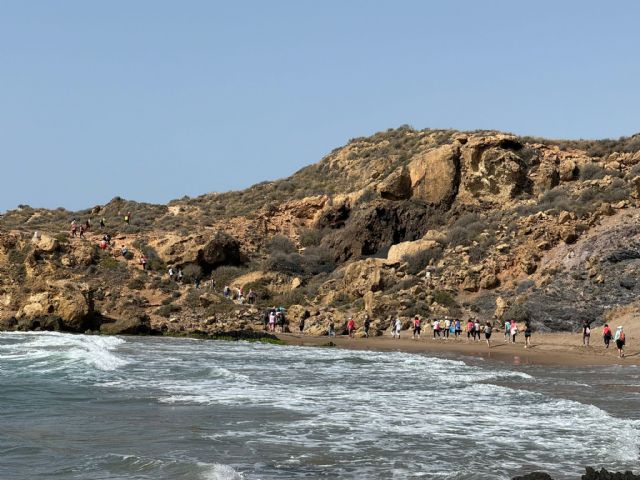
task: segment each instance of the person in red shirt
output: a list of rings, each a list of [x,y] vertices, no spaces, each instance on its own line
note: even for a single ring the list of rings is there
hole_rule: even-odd
[[[355,323],[352,317],[349,317],[347,325],[348,334],[350,338],[354,338],[355,327]]]

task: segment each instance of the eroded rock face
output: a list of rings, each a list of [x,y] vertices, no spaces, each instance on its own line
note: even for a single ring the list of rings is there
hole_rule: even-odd
[[[409,162],[408,169],[411,186],[411,197],[434,205],[449,204],[454,200],[457,193],[459,178],[460,151],[458,145],[445,145],[415,157]]]
[[[166,235],[154,241],[152,245],[157,251],[159,256],[167,265],[182,266],[190,264],[199,264],[206,272],[222,265],[237,265],[241,263],[240,244],[237,239],[228,234],[219,231],[212,236],[196,234],[183,237],[172,234]]]
[[[44,321],[41,319],[59,319],[60,324],[58,329],[76,332],[82,332],[91,327],[93,311],[93,307],[90,297],[90,292],[87,285],[69,282],[57,285],[50,285],[47,290],[31,294],[26,298],[16,316],[18,323],[28,325],[35,321]]]
[[[431,212],[423,206],[418,205],[410,201],[396,202],[381,201],[374,206],[357,212],[351,215],[344,228],[337,230],[323,239],[323,245],[333,250],[338,261],[342,261],[375,254],[380,250],[403,241],[411,241],[421,238],[431,225],[430,216]]]
[[[519,153],[523,147],[516,138],[512,136],[500,134],[483,137],[470,137],[466,143],[461,147],[461,182],[459,190],[459,200],[465,203],[475,203],[482,201],[494,203],[510,201],[519,193],[526,189],[528,182],[526,164]]]
[[[388,176],[385,180],[378,185],[378,190],[382,198],[392,200],[404,200],[410,198],[412,195],[412,182],[409,173],[406,168],[401,167]]]

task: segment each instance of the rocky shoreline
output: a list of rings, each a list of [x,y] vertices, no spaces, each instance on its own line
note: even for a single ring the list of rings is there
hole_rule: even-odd
[[[630,471],[622,472],[610,472],[604,468],[597,470],[591,467],[586,467],[586,473],[579,478],[582,480],[640,480],[640,475],[637,475]],[[544,472],[533,472],[525,475],[513,477],[513,480],[555,480],[550,475]]]

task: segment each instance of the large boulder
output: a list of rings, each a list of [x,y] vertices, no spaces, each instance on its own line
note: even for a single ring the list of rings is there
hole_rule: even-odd
[[[383,290],[386,286],[391,285],[395,280],[395,270],[388,266],[385,259],[371,258],[351,263],[345,268],[341,291],[345,292],[352,295],[361,296],[369,292],[374,292]]]
[[[447,204],[453,200],[457,192],[459,157],[459,148],[455,145],[446,145],[416,156],[409,162],[408,169],[412,198],[418,199],[434,205]]]
[[[390,263],[395,263],[404,261],[408,258],[427,251],[440,248],[440,244],[436,240],[420,239],[419,240],[403,242],[391,246],[387,255],[387,261]]]
[[[59,249],[59,241],[56,239],[48,235],[35,232],[32,238],[32,242],[35,248],[42,252],[47,253],[51,253]]]
[[[203,246],[203,247],[198,253],[198,263],[206,269],[212,269],[222,265],[237,265],[241,263],[240,248],[240,243],[232,236],[223,232],[217,232],[213,238]]]

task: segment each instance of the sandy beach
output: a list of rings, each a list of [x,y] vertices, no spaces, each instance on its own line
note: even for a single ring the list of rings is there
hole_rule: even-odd
[[[290,333],[276,335],[288,345],[315,346],[327,346],[331,343],[340,348],[382,351],[399,351],[415,353],[448,353],[483,357],[483,358],[515,364],[531,364],[580,366],[589,365],[640,365],[640,350],[628,340],[624,358],[619,358],[614,342],[605,350],[599,328],[592,333],[589,347],[582,347],[582,335],[577,333],[561,333],[533,334],[532,339],[532,347],[524,349],[524,335],[519,335],[516,343],[506,343],[501,332],[494,333],[490,350],[487,346],[483,336],[481,341],[467,341],[465,333],[462,339],[433,339],[430,328],[419,340],[412,339],[410,331],[403,331],[399,340],[392,338],[390,334],[367,338],[350,338],[346,336],[329,337],[325,336],[313,336]]]

